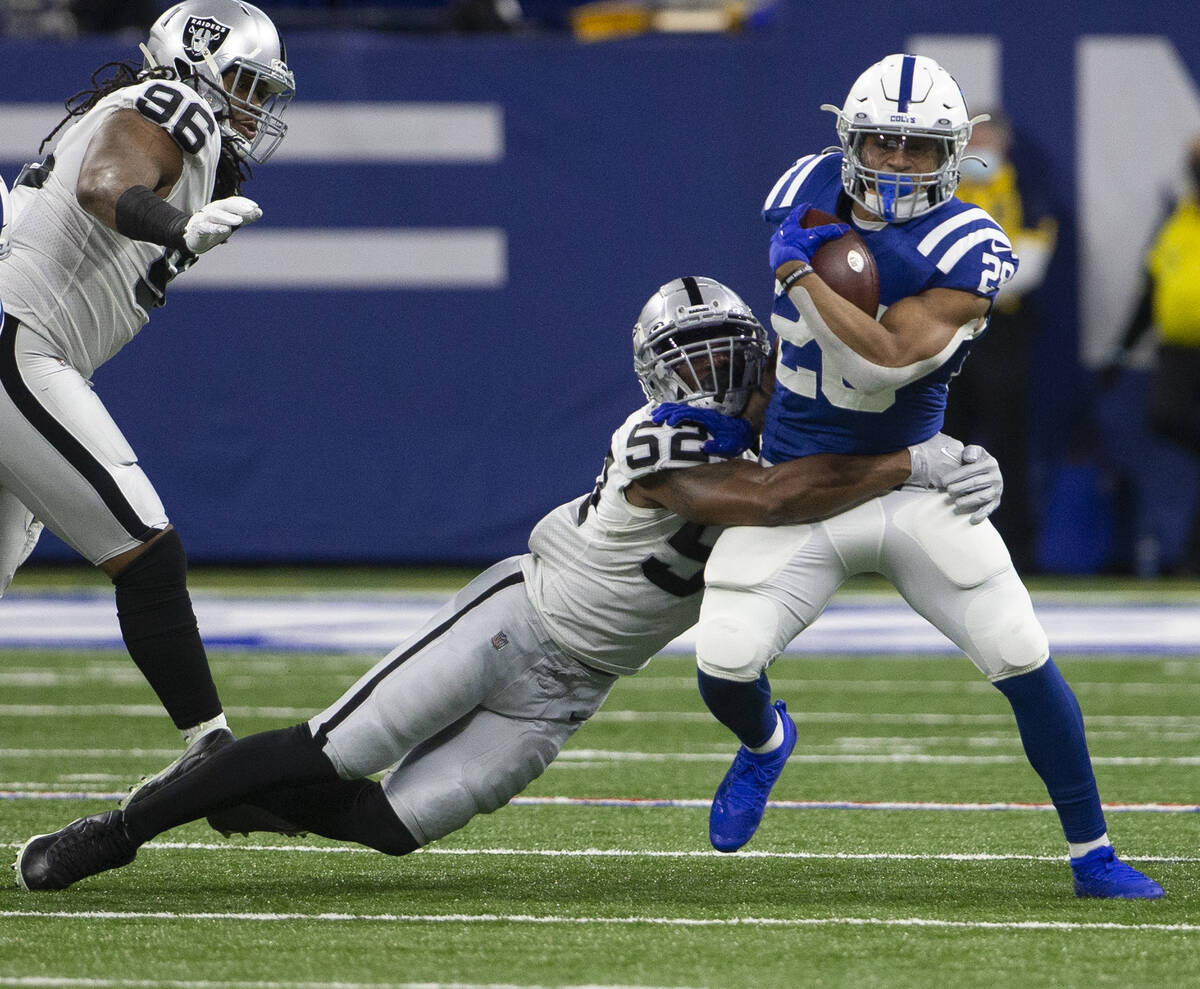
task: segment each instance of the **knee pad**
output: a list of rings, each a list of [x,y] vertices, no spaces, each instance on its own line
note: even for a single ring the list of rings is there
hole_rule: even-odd
[[[987,586],[970,601],[964,616],[964,628],[970,643],[968,654],[979,670],[993,682],[1035,670],[1044,664],[1050,655],[1047,636],[1035,615],[1027,590],[1013,572],[1010,577]]]
[[[749,593],[710,587],[706,592],[696,633],[697,665],[702,672],[714,677],[742,682],[754,682],[779,654],[775,642],[778,625],[777,606],[770,599]]]

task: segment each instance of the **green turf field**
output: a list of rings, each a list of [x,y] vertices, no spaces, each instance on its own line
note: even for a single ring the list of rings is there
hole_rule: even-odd
[[[803,986],[1183,986],[1200,984],[1200,813],[1111,810],[1109,829],[1122,856],[1164,883],[1169,898],[1151,904],[1075,900],[1056,817],[1044,808],[984,809],[979,804],[1044,804],[1045,792],[1024,760],[1006,702],[961,658],[913,656],[782,659],[771,679],[800,726],[800,743],[772,798],[808,806],[773,806],[746,852],[724,857],[708,849],[705,808],[734,748],[699,705],[690,659],[662,656],[641,675],[618,684],[607,705],[524,796],[535,799],[485,817],[431,848],[400,860],[315,839],[266,836],[227,841],[200,824],[180,828],[141,850],[136,863],[59,893],[26,894],[8,885],[0,896],[0,985],[109,986],[664,986],[761,989]],[[175,757],[179,739],[124,653],[7,651],[0,659],[0,833],[9,856],[26,837],[114,805],[112,794]],[[1195,656],[1055,656],[1082,702],[1104,803],[1195,805],[1200,799],[1200,646]],[[297,721],[330,702],[375,656],[218,651],[211,658],[233,728],[240,734]],[[635,798],[678,806],[551,802],[553,798]],[[941,808],[810,806],[824,804],[942,804]]]

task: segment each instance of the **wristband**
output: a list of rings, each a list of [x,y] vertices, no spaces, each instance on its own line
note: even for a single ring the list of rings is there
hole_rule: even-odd
[[[131,239],[167,246],[184,252],[188,251],[184,235],[189,215],[163,200],[145,185],[135,185],[126,190],[117,200],[115,207],[115,230]]]
[[[792,286],[803,277],[807,275],[811,274],[815,271],[810,264],[804,263],[786,276],[781,283],[782,294],[786,295]]]

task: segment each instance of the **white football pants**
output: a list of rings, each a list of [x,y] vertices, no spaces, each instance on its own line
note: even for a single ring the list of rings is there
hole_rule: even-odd
[[[817,619],[841,584],[852,575],[875,572],[889,578],[906,601],[961,649],[992,682],[1038,668],[1050,656],[1047,639],[1001,537],[988,521],[972,526],[965,515],[955,515],[947,495],[935,491],[899,489],[821,522],[773,528],[735,527],[722,532],[706,565],[706,586],[697,633],[697,657],[700,668],[711,675],[746,682],[755,681],[794,638]]]

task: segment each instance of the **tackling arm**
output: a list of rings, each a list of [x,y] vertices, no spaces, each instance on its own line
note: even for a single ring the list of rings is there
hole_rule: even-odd
[[[829,454],[817,454],[768,468],[743,460],[661,471],[637,480],[626,491],[626,496],[637,505],[665,507],[686,519],[703,524],[768,526],[812,521],[849,508],[906,482],[913,470],[908,449],[878,456]]]

